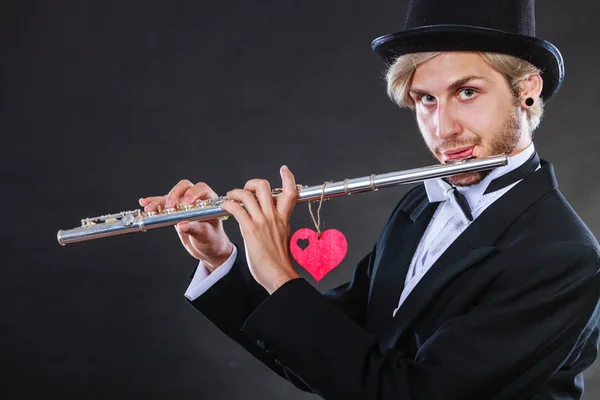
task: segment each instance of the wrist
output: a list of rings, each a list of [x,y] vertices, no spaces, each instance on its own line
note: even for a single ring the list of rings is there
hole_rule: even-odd
[[[226,262],[229,258],[233,252],[234,248],[233,243],[229,242],[222,251],[219,252],[215,255],[202,260],[203,263],[206,267],[211,273],[217,268]]]
[[[272,294],[282,286],[289,281],[300,277],[294,270],[293,272],[279,275],[270,281],[267,285],[262,285],[268,292],[270,296]]]

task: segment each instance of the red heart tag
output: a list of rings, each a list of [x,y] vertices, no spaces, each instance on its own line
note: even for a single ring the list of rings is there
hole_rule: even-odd
[[[290,250],[296,262],[310,273],[317,282],[318,282],[328,273],[340,264],[347,252],[347,242],[345,237],[340,231],[333,229],[329,229],[322,232],[319,239],[317,239],[317,232],[309,228],[302,228],[295,232],[290,239]],[[302,242],[309,241],[306,246],[301,247],[302,243],[297,242]]]

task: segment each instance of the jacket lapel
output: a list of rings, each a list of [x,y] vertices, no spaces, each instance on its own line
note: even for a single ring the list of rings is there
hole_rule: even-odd
[[[430,302],[443,288],[450,280],[463,271],[474,265],[494,251],[495,246],[487,246],[471,248],[467,245],[467,241],[461,237],[448,248],[444,253],[433,265],[409,295],[404,302],[393,319],[393,323],[387,326],[391,328],[384,336],[385,347],[395,342],[423,311]]]
[[[507,229],[509,225],[533,203],[545,194],[557,187],[552,165],[542,160],[542,168],[530,175],[495,202],[478,217],[451,245],[432,266],[413,290],[398,311],[391,324],[385,324],[388,328],[383,335],[383,346],[391,346],[409,328],[416,318],[451,279],[483,259],[494,251],[494,244],[499,236]],[[384,288],[388,291],[382,304],[384,313],[392,312],[397,305],[401,291],[404,286],[404,279],[415,249],[433,213],[420,212],[412,231],[404,238],[408,242],[401,249],[406,252],[394,260],[394,252],[388,252],[392,257],[386,258],[382,257],[382,265],[378,267],[382,272],[382,276],[376,278],[380,283],[376,290]],[[391,305],[387,304],[392,299],[396,302]],[[391,245],[387,242],[386,248]],[[429,210],[430,206],[423,209]]]
[[[372,275],[377,278],[371,280],[369,304],[369,314],[368,329],[374,333],[380,333],[388,326],[392,318],[393,311],[397,306],[401,287],[403,286],[404,280],[414,252],[433,214],[439,203],[429,203],[426,197],[417,204],[414,210],[403,210],[392,217],[383,234],[381,242],[387,244],[375,258],[374,269]]]

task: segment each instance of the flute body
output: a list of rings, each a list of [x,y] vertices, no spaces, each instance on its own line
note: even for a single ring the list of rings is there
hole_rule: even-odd
[[[151,229],[174,225],[182,221],[200,221],[218,218],[225,219],[231,215],[220,208],[220,204],[226,200],[224,196],[211,200],[201,200],[192,205],[179,205],[174,208],[166,209],[155,212],[145,212],[141,210],[125,211],[93,218],[88,218],[81,220],[82,226],[71,229],[57,231],[57,241],[62,245],[133,232],[144,232]],[[296,203],[319,200],[322,195],[324,199],[339,196],[378,190],[377,189],[418,182],[435,178],[441,178],[464,173],[491,169],[508,164],[508,155],[500,155],[486,158],[479,158],[400,171],[362,177],[327,183],[323,189],[324,184],[307,187],[297,185],[300,192]],[[275,189],[272,193],[273,197],[281,194],[281,189]]]

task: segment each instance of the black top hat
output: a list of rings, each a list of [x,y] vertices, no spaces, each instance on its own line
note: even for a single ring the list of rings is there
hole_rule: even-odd
[[[534,0],[410,0],[404,31],[379,37],[372,42],[372,49],[391,64],[398,56],[411,53],[435,51],[450,51],[454,50],[495,52],[513,55],[528,61],[542,70],[543,83],[542,97],[547,100],[558,90],[564,78],[564,63],[559,50],[549,42],[535,37],[535,7]]]

